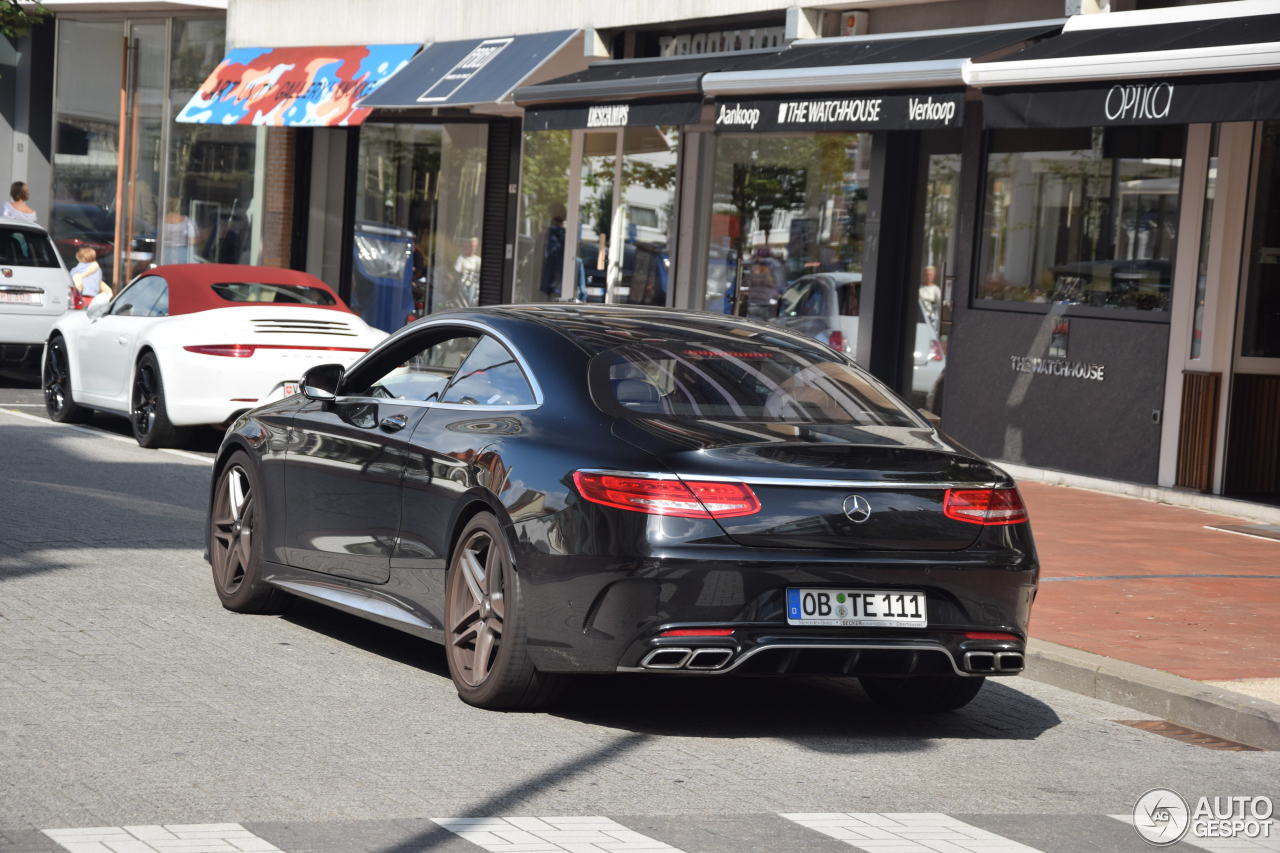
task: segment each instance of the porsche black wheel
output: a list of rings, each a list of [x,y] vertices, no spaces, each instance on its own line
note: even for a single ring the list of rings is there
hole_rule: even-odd
[[[140,358],[136,368],[131,397],[130,419],[134,435],[140,446],[148,448],[169,447],[179,443],[182,433],[168,418],[163,383],[157,359],[152,353],[146,353]]]
[[[82,423],[90,417],[91,411],[75,402],[72,390],[69,360],[66,342],[61,335],[54,335],[47,344],[42,369],[42,386],[47,413],[51,420],[62,423]]]

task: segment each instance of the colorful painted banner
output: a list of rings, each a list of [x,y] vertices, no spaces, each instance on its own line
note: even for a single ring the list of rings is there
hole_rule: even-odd
[[[232,125],[315,126],[353,126],[362,123],[372,111],[356,104],[407,64],[421,46],[416,44],[308,47],[238,48],[229,52],[179,114],[177,122]]]

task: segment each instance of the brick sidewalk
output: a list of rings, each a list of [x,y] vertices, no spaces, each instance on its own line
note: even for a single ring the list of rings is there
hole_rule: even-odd
[[[1042,566],[1042,584],[1032,613],[1031,636],[1201,681],[1280,678],[1280,542],[1206,529],[1206,525],[1247,523],[1239,519],[1079,489],[1029,482],[1018,484],[1028,506]]]

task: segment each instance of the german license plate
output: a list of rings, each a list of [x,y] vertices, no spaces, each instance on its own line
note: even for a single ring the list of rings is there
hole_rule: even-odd
[[[12,292],[0,291],[0,303],[17,304],[33,304],[37,305],[42,304],[42,298],[43,294],[38,292]]]
[[[787,588],[787,623],[791,625],[853,627],[882,627],[919,628],[927,626],[926,595],[919,591],[846,589]]]

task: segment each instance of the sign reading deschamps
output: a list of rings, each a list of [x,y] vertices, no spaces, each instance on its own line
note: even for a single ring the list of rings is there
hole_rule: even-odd
[[[829,130],[887,130],[960,127],[964,97],[961,92],[910,95],[849,95],[826,98],[786,99],[776,98],[716,103],[715,126],[720,130],[774,131],[790,129]]]

